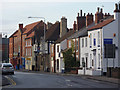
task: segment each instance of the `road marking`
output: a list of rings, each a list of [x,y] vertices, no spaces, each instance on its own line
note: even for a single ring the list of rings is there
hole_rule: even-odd
[[[14,81],[10,78],[8,76],[4,76],[13,84],[11,85],[16,85],[15,81]]]
[[[66,80],[64,81],[70,82],[72,80]]]
[[[70,84],[66,84],[71,87],[73,86]]]

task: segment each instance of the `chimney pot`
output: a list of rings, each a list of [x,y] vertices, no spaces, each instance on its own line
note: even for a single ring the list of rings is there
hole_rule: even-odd
[[[99,6],[97,9],[99,13]]]
[[[101,12],[102,14],[103,10],[101,7]]]
[[[116,2],[115,6],[115,10],[118,10],[118,4]]]
[[[110,13],[107,14],[110,15]]]
[[[92,12],[91,15],[93,15]]]
[[[89,13],[88,14],[89,16]]]
[[[81,16],[82,18],[82,10],[80,10]]]
[[[78,12],[78,16],[79,18],[79,14]]]
[[[76,24],[76,21],[74,21],[74,24]]]
[[[19,24],[19,29],[23,29],[23,24]]]
[[[86,14],[87,13],[84,13],[84,17]]]

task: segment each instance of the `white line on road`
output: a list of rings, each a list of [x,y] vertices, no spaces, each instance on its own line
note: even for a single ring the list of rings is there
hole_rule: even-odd
[[[73,86],[70,84],[66,84],[71,87]]]
[[[64,81],[70,82],[72,80],[66,80]]]

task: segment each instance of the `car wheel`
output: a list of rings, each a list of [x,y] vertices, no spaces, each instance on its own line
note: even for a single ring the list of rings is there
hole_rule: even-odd
[[[14,75],[14,72],[12,72],[12,75]]]

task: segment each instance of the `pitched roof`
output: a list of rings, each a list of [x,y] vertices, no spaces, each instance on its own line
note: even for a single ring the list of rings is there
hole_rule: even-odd
[[[29,34],[26,38],[26,39],[29,38],[33,37],[35,34],[34,30],[33,32]]]
[[[59,38],[60,28],[60,24],[61,23],[57,22],[51,26],[47,31],[45,35],[46,42],[47,41],[54,41],[58,39]]]
[[[64,40],[71,36],[73,33],[74,35],[74,31],[72,30],[68,32],[64,35],[64,36],[60,38],[56,41],[55,42],[55,43],[59,43]]]
[[[85,36],[88,34],[87,29],[94,26],[95,25],[94,21],[93,23],[86,27],[84,27],[78,31],[77,30],[74,34],[67,38],[68,39],[72,39]]]
[[[33,23],[25,26],[24,29],[25,29],[23,33],[24,34],[28,33],[30,30],[34,28],[37,24],[42,22],[43,21],[39,21],[34,23]]]
[[[101,28],[105,26],[115,20],[112,18],[105,20],[102,22],[88,29],[89,30],[97,29]]]

